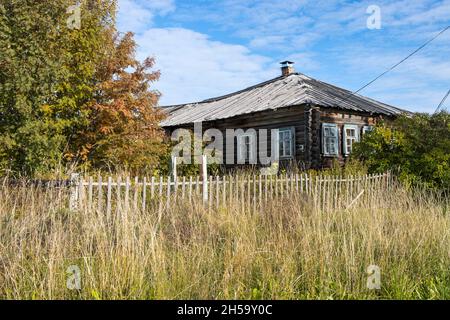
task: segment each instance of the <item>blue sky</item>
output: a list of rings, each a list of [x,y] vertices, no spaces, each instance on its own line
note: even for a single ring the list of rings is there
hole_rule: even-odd
[[[318,79],[351,90],[356,90],[399,61],[450,24],[450,0],[439,1],[423,0],[396,1],[374,0],[368,1],[296,0],[119,0],[118,26],[120,31],[131,31],[135,33],[138,46],[138,58],[154,56],[162,76],[154,88],[162,92],[161,105],[192,102],[232,92],[278,76],[280,72],[278,62],[288,59],[294,61],[296,70]],[[361,93],[375,99],[414,111],[433,112],[450,87],[450,30],[426,48]],[[367,10],[373,4],[381,9],[381,29],[369,29],[366,22],[371,15]],[[449,110],[450,101],[444,106]]]

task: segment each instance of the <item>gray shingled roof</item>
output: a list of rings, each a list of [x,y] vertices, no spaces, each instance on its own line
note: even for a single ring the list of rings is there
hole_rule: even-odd
[[[350,91],[319,81],[299,73],[295,73],[288,76],[277,78],[231,94],[195,103],[163,107],[169,116],[161,124],[162,128],[198,122],[205,122],[230,118],[241,115],[305,104],[309,104],[332,108],[337,108],[352,111],[365,112],[390,116],[394,116],[407,111],[385,104],[357,94],[353,95]]]

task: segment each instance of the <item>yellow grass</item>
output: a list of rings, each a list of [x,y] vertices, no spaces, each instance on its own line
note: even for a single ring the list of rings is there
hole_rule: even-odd
[[[67,211],[67,199],[56,191],[25,187],[8,187],[4,185],[0,190],[0,298],[5,299],[375,299],[435,299],[450,298],[450,221],[447,205],[422,191],[408,192],[399,186],[390,192],[380,193],[375,199],[358,201],[349,211],[344,209],[323,211],[314,207],[315,199],[304,196],[296,196],[272,201],[256,212],[243,209],[241,203],[236,201],[218,210],[208,210],[198,200],[191,203],[180,201],[169,208],[148,205],[146,212],[138,210],[125,211],[114,208],[110,217],[96,210]],[[381,290],[368,290],[367,285],[367,269],[371,264],[381,268]],[[81,271],[81,290],[68,290],[67,282],[71,275],[66,270],[71,266],[78,266]]]

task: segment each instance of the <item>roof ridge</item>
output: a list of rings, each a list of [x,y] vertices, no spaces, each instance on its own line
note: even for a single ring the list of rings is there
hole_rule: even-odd
[[[200,101],[181,104],[174,105],[160,106],[160,108],[170,108],[181,107],[189,105],[194,105],[198,104],[214,102],[222,100],[254,89],[262,87],[280,80],[288,78],[295,75],[298,76],[303,76],[311,79],[313,79],[301,73],[297,72],[286,76],[280,76],[246,88],[244,89],[227,94],[220,96]]]

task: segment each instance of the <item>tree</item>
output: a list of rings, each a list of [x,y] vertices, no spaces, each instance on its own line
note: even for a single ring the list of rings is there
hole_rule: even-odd
[[[23,0],[4,0],[0,5],[0,128],[2,134],[0,138],[0,166],[21,173],[32,174],[51,170],[64,163],[64,152],[70,146],[71,134],[80,127],[87,124],[89,111],[83,106],[93,98],[95,83],[94,75],[96,71],[96,66],[101,59],[101,46],[105,28],[112,27],[115,1],[83,1],[80,5],[82,29],[71,29],[67,21],[69,17],[67,10],[74,2],[67,0],[43,1]]]
[[[444,111],[435,115],[423,114],[416,114],[412,116],[401,116],[390,126],[383,124],[375,128],[373,132],[366,134],[361,143],[355,146],[353,156],[363,161],[368,167],[370,172],[384,172],[388,170],[394,170],[398,172],[402,180],[414,184],[424,184],[430,187],[450,189],[450,114]]]
[[[0,165],[22,172],[28,172],[53,166],[60,160],[61,152],[58,152],[65,141],[61,131],[61,123],[57,120],[46,117],[46,106],[55,103],[56,99],[57,84],[64,76],[61,68],[63,58],[58,43],[60,33],[57,26],[61,24],[65,8],[62,1],[46,2],[7,0],[0,3],[0,132]]]
[[[146,171],[155,167],[162,156],[168,152],[167,146],[164,142],[164,132],[158,125],[165,115],[160,110],[156,108],[159,97],[157,92],[150,91],[150,85],[159,78],[159,72],[150,71],[154,64],[154,59],[147,58],[142,64],[136,60],[135,55],[136,44],[131,33],[127,33],[122,37],[112,28],[111,34],[106,45],[109,49],[96,74],[96,78],[99,82],[96,87],[96,95],[89,105],[91,111],[88,129],[80,133],[80,151],[78,155],[85,162],[94,167],[122,168],[135,171]]]

